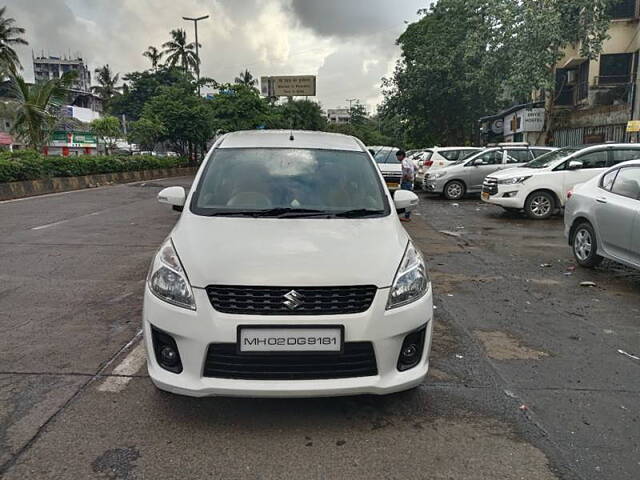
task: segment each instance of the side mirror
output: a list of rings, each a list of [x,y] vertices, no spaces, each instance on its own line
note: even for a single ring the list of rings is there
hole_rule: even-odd
[[[405,212],[414,210],[417,206],[419,202],[418,196],[414,193],[410,191],[406,190],[397,190],[394,194],[394,201],[395,207],[398,212],[403,211]]]
[[[167,204],[172,205],[173,209],[177,211],[182,211],[186,200],[186,194],[184,188],[177,186],[166,188],[159,192],[157,198],[159,202]]]
[[[568,170],[575,170],[583,168],[584,165],[582,161],[576,160],[571,160],[568,165]]]

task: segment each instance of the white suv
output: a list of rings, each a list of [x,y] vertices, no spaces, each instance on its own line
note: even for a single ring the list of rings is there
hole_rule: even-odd
[[[524,210],[531,219],[545,219],[564,206],[568,192],[576,185],[587,181],[603,172],[608,168],[622,162],[640,158],[640,144],[603,144],[585,147],[565,147],[542,156],[520,168],[511,169],[488,176],[483,183],[482,198],[485,202],[497,205],[511,211]]]
[[[424,259],[399,221],[397,213],[417,206],[418,196],[402,189],[392,198],[376,165],[362,143],[354,137],[329,133],[273,130],[229,133],[218,140],[199,169],[188,196],[182,187],[171,187],[160,192],[157,199],[184,211],[177,224],[160,248],[151,265],[144,294],[143,323],[149,374],[156,387],[175,393],[196,396],[212,395],[292,397],[390,393],[418,386],[426,377],[433,322],[432,291]]]

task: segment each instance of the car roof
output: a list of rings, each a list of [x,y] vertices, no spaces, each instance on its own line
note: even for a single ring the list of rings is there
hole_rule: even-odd
[[[484,147],[467,147],[469,146],[463,147],[458,147],[452,146],[450,147],[432,147],[437,151],[444,151],[465,150],[480,150]]]
[[[346,151],[363,151],[361,144],[355,137],[341,134],[314,131],[292,130],[250,130],[233,132],[225,135],[221,140],[217,147],[222,149],[229,148],[287,148],[341,150]]]

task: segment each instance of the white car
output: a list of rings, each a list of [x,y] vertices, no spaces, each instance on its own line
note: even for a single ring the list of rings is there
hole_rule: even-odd
[[[425,173],[428,170],[437,170],[446,167],[463,160],[483,150],[483,148],[477,147],[433,147],[433,148],[425,150],[418,160],[420,165]]]
[[[565,209],[565,233],[577,262],[584,267],[596,267],[605,257],[634,268],[640,268],[640,160],[622,163],[585,183],[578,186],[569,193]]]
[[[397,212],[416,207],[419,198],[410,191],[397,191],[393,200],[376,165],[363,144],[353,137],[319,132],[287,131],[250,131],[232,133],[219,138],[200,167],[188,196],[182,187],[171,187],[159,192],[158,200],[184,211],[152,262],[145,288],[143,318],[149,375],[157,388],[190,396],[304,397],[361,394],[386,394],[416,387],[427,375],[433,322],[432,291],[424,259],[399,221]]]
[[[640,158],[640,144],[603,144],[585,147],[565,147],[542,156],[520,168],[516,168],[492,174],[485,179],[482,191],[482,199],[486,202],[499,206],[511,211],[523,210],[531,219],[547,219],[565,205],[568,191],[578,184],[583,183],[604,172],[607,168],[626,161]]]

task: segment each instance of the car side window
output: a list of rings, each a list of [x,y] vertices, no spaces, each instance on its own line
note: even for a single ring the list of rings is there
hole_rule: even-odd
[[[507,159],[506,164],[520,163],[526,163],[532,160],[530,156],[529,151],[525,149],[521,149],[519,150],[507,150]]]
[[[453,150],[451,151],[441,151],[440,154],[445,158],[450,161],[457,161],[461,152],[458,150]]]
[[[532,149],[531,151],[534,157],[534,158],[538,158],[538,157],[543,155],[550,152],[548,151],[550,150],[538,149]]]
[[[477,158],[473,161],[473,165],[498,165],[502,164],[503,158],[503,151],[490,151],[492,152],[487,152]]]
[[[627,167],[619,170],[619,172],[613,183],[611,190],[610,192],[636,200],[640,200],[640,167]]]
[[[590,152],[576,158],[574,159],[583,163],[583,169],[603,168],[607,167],[607,150],[599,150],[601,151]]]
[[[600,187],[608,191],[610,191],[617,174],[618,174],[619,170],[616,169],[608,173],[602,177]]]
[[[640,149],[612,149],[611,152],[611,158],[609,166],[613,166],[623,162],[631,160],[640,159]]]

